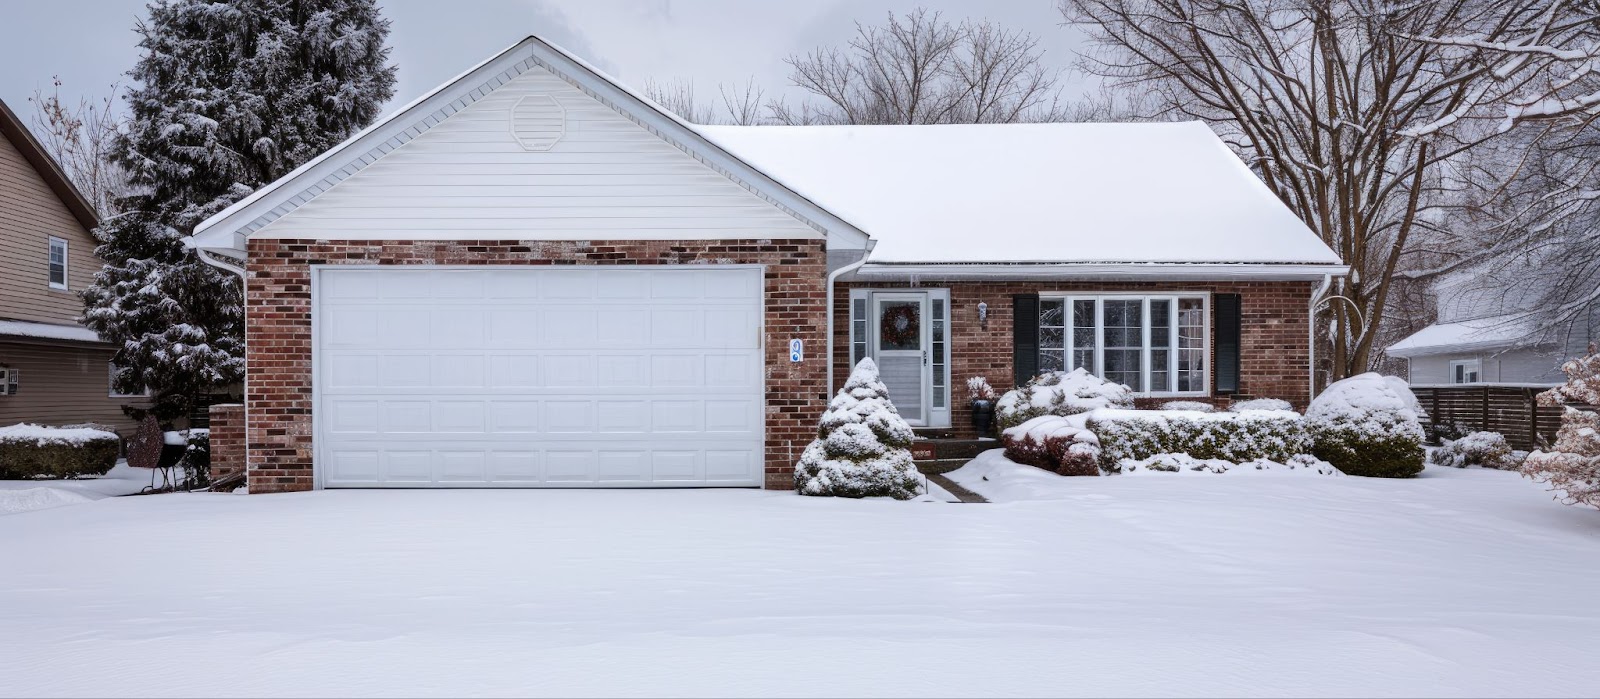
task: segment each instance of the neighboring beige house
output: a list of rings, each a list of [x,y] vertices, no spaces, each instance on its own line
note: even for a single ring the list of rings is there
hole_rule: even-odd
[[[115,395],[109,386],[113,348],[77,321],[83,306],[78,294],[100,267],[91,230],[98,225],[94,211],[12,110],[0,101],[0,374],[0,426],[24,422],[54,425],[93,422],[114,425],[126,434],[133,424],[120,408],[138,398]]]

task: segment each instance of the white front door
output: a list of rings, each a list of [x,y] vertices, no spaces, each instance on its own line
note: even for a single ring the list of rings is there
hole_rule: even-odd
[[[540,268],[321,267],[314,286],[315,470],[321,487],[593,487],[760,486],[764,469],[762,313],[763,270],[753,266],[639,266]]]
[[[881,379],[889,391],[890,399],[902,417],[914,425],[927,425],[931,383],[930,360],[930,329],[927,294],[918,292],[872,294],[875,362],[879,365]]]

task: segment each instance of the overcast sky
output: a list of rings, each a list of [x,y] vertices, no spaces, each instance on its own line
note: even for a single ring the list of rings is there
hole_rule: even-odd
[[[741,83],[750,76],[775,95],[787,86],[785,56],[819,46],[840,44],[854,33],[854,21],[880,22],[888,11],[904,12],[918,6],[943,11],[948,18],[983,17],[1038,34],[1050,65],[1069,69],[1078,35],[1061,25],[1054,0],[810,0],[783,2],[750,0],[381,0],[385,15],[392,20],[391,58],[399,67],[397,94],[390,107],[401,105],[528,34],[538,34],[582,56],[627,83],[642,86],[645,80],[691,79],[702,97],[714,97],[718,83]],[[4,0],[6,20],[0,27],[0,97],[25,119],[33,110],[26,100],[38,89],[49,89],[53,74],[61,77],[63,98],[104,95],[139,56],[133,26],[144,11],[144,0]],[[1064,69],[1065,97],[1072,98],[1085,89],[1076,74]]]

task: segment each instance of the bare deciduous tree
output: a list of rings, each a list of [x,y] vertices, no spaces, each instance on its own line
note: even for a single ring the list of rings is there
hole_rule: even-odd
[[[689,122],[699,124],[722,123],[740,125],[752,125],[763,123],[762,112],[762,100],[766,91],[756,85],[752,76],[742,84],[735,85],[718,84],[720,111],[710,103],[701,101],[692,82],[681,79],[663,83],[650,79],[645,80],[643,91],[648,98]]]
[[[857,25],[857,34],[843,47],[825,47],[787,58],[792,82],[815,97],[795,107],[776,99],[767,105],[771,119],[780,123],[899,124],[984,123],[1057,120],[1060,115],[1057,72],[1044,66],[1036,35],[1008,29],[986,20],[952,24],[936,12],[918,9],[900,17],[891,12],[883,25]]]
[[[1451,47],[1408,40],[1405,36],[1475,33],[1492,42],[1506,34],[1487,0],[1420,0],[1402,4],[1363,0],[1059,0],[1063,16],[1089,33],[1095,46],[1082,65],[1124,89],[1146,95],[1166,117],[1207,121],[1261,176],[1268,186],[1357,272],[1332,291],[1353,301],[1359,320],[1346,303],[1331,304],[1334,376],[1349,376],[1369,369],[1381,342],[1392,283],[1414,232],[1432,222],[1425,213],[1443,191],[1455,186],[1444,166],[1490,137],[1483,126],[1465,118],[1432,130],[1425,138],[1406,129],[1436,122],[1490,97],[1459,77],[1478,66],[1476,57]]]
[[[1469,32],[1414,35],[1416,41],[1467,53],[1476,60],[1456,78],[1491,99],[1466,104],[1412,130],[1422,136],[1472,117],[1496,121],[1495,130],[1507,133],[1476,161],[1469,206],[1454,219],[1452,252],[1433,266],[1413,273],[1420,279],[1469,266],[1509,296],[1522,300],[1520,310],[1535,309],[1538,324],[1526,343],[1582,346],[1600,327],[1600,204],[1600,128],[1600,4],[1557,0],[1516,0],[1497,3],[1499,33]]]
[[[61,79],[54,77],[49,95],[38,89],[29,100],[34,108],[32,116],[33,129],[45,148],[102,218],[116,212],[116,201],[128,192],[129,182],[126,172],[111,157],[119,123],[113,107],[120,89],[115,83],[111,87],[111,95],[95,100],[83,97],[75,107],[64,104],[60,97]]]

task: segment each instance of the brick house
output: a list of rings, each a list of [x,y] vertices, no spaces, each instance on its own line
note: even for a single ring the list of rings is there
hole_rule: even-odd
[[[1136,386],[1147,402],[1182,397],[1221,403],[1249,395],[1308,401],[1311,301],[1345,267],[1202,124],[885,127],[706,127],[685,123],[559,48],[530,36],[200,225],[191,243],[206,261],[240,274],[246,281],[247,373],[244,409],[213,417],[215,454],[246,466],[252,493],[337,487],[792,486],[791,471],[832,391],[859,357],[875,357],[901,413],[921,427],[961,430],[967,421],[963,381],[982,374],[1002,390],[1039,371],[1081,367]]]

